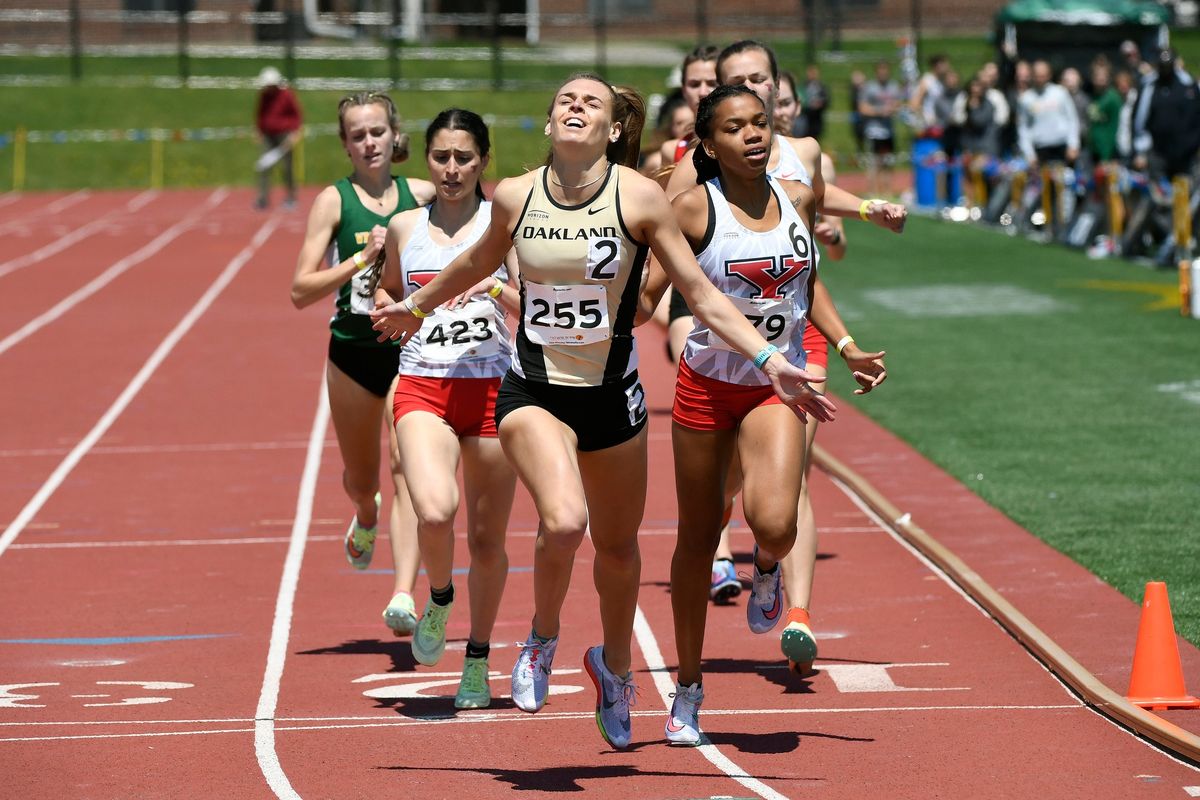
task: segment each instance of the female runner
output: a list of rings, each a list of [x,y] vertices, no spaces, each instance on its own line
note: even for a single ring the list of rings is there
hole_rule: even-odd
[[[727,475],[735,452],[740,460],[745,518],[755,537],[752,596],[747,603],[747,623],[756,634],[773,630],[781,615],[780,562],[794,545],[804,459],[804,420],[782,405],[743,355],[732,351],[724,338],[700,321],[689,336],[679,368],[672,427],[678,498],[689,498],[679,504],[679,534],[672,564],[671,592],[679,667],[677,693],[665,728],[669,742],[694,745],[700,741],[698,711],[703,699],[700,666],[707,607],[708,571],[721,529]],[[673,204],[677,220],[707,276],[760,329],[780,354],[801,368],[805,363],[803,340],[806,316],[828,336],[845,330],[817,275],[817,254],[811,233],[816,202],[811,189],[803,183],[768,178],[767,164],[772,144],[771,118],[761,98],[743,86],[722,86],[702,102],[696,125],[701,142],[693,155],[700,185],[678,197]],[[842,351],[864,393],[886,378],[881,353],[866,353],[844,344]],[[650,282],[646,305],[662,290],[661,282]]]
[[[487,676],[490,639],[508,571],[505,538],[516,478],[498,442],[494,420],[496,391],[511,361],[512,348],[499,298],[515,311],[518,294],[498,276],[490,275],[446,307],[436,309],[401,350],[394,409],[396,438],[416,517],[421,554],[432,592],[412,639],[413,658],[425,665],[437,664],[445,648],[445,625],[455,597],[452,581],[454,546],[453,524],[460,501],[456,472],[462,460],[467,508],[467,537],[471,560],[468,578],[471,626],[461,681],[455,700],[456,708],[487,708],[491,700]],[[488,128],[476,113],[459,109],[441,111],[426,130],[426,159],[437,197],[431,206],[397,214],[388,225],[385,247],[387,258],[381,285],[392,302],[425,284],[484,233],[492,214],[478,182],[490,156]]]
[[[336,291],[335,313],[331,320],[326,379],[332,420],[344,465],[343,486],[356,511],[343,542],[347,560],[355,569],[366,569],[372,559],[379,517],[380,425],[396,381],[399,348],[377,342],[368,313],[374,306],[367,271],[383,248],[386,226],[394,214],[431,201],[435,190],[430,182],[391,176],[391,164],[404,161],[408,154],[408,137],[399,130],[400,119],[393,102],[386,94],[358,93],[343,98],[338,105],[339,135],[354,172],[321,191],[313,203],[291,288],[292,302],[301,309]],[[419,565],[416,526],[392,433],[389,457],[395,491],[391,514],[391,542],[396,571],[393,598],[384,611],[385,622],[397,635],[411,633],[417,621],[411,593]],[[326,254],[331,252],[331,266],[326,268]]]
[[[777,394],[790,406],[828,420],[835,407],[807,384],[808,375],[771,351],[763,338],[699,271],[659,186],[633,170],[645,107],[635,91],[615,88],[598,76],[580,73],[561,86],[550,104],[546,129],[552,145],[547,165],[499,184],[493,201],[491,226],[479,242],[406,300],[371,313],[383,338],[405,339],[418,329],[425,312],[486,277],[515,244],[521,267],[522,316],[516,339],[516,355],[500,389],[496,414],[501,444],[537,507],[540,522],[534,561],[535,613],[530,634],[513,668],[512,695],[517,706],[532,713],[544,705],[560,628],[560,615],[577,549],[589,529],[596,553],[592,575],[599,595],[603,644],[588,649],[583,662],[597,689],[596,717],[602,736],[617,749],[630,744],[630,705],[634,696],[630,646],[641,570],[636,533],[643,514],[647,482],[646,412],[632,333],[646,252],[652,250],[700,317],[746,358],[754,358]]]

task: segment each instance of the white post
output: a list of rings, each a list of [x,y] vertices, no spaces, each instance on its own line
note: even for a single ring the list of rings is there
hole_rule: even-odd
[[[404,0],[404,12],[402,24],[402,37],[405,42],[411,43],[420,41],[423,34],[423,0]]]
[[[530,45],[535,45],[539,44],[540,38],[540,15],[539,0],[526,0],[526,42]]]

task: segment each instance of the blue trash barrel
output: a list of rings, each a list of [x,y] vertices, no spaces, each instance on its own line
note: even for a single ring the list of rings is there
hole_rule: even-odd
[[[916,199],[916,205],[924,207],[936,207],[938,203],[938,193],[939,171],[933,161],[933,157],[938,151],[940,146],[938,138],[915,138],[912,145],[912,160],[913,176]]]

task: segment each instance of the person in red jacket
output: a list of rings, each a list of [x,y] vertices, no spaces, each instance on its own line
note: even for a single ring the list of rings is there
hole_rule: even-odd
[[[258,97],[256,113],[256,124],[264,150],[256,165],[259,184],[259,193],[256,203],[256,208],[265,209],[269,204],[268,200],[271,167],[282,161],[287,196],[283,207],[290,209],[295,207],[296,191],[292,166],[292,149],[299,137],[302,123],[302,111],[295,94],[286,84],[280,72],[273,67],[264,67],[257,79],[260,90]]]

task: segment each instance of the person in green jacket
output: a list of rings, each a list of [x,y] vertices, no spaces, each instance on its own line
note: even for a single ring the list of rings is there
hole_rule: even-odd
[[[1088,134],[1088,148],[1097,164],[1113,161],[1117,155],[1117,136],[1120,113],[1124,102],[1120,94],[1112,85],[1111,69],[1107,61],[1097,61],[1091,67],[1091,78],[1093,89],[1093,100],[1088,107],[1088,115],[1091,123]]]

